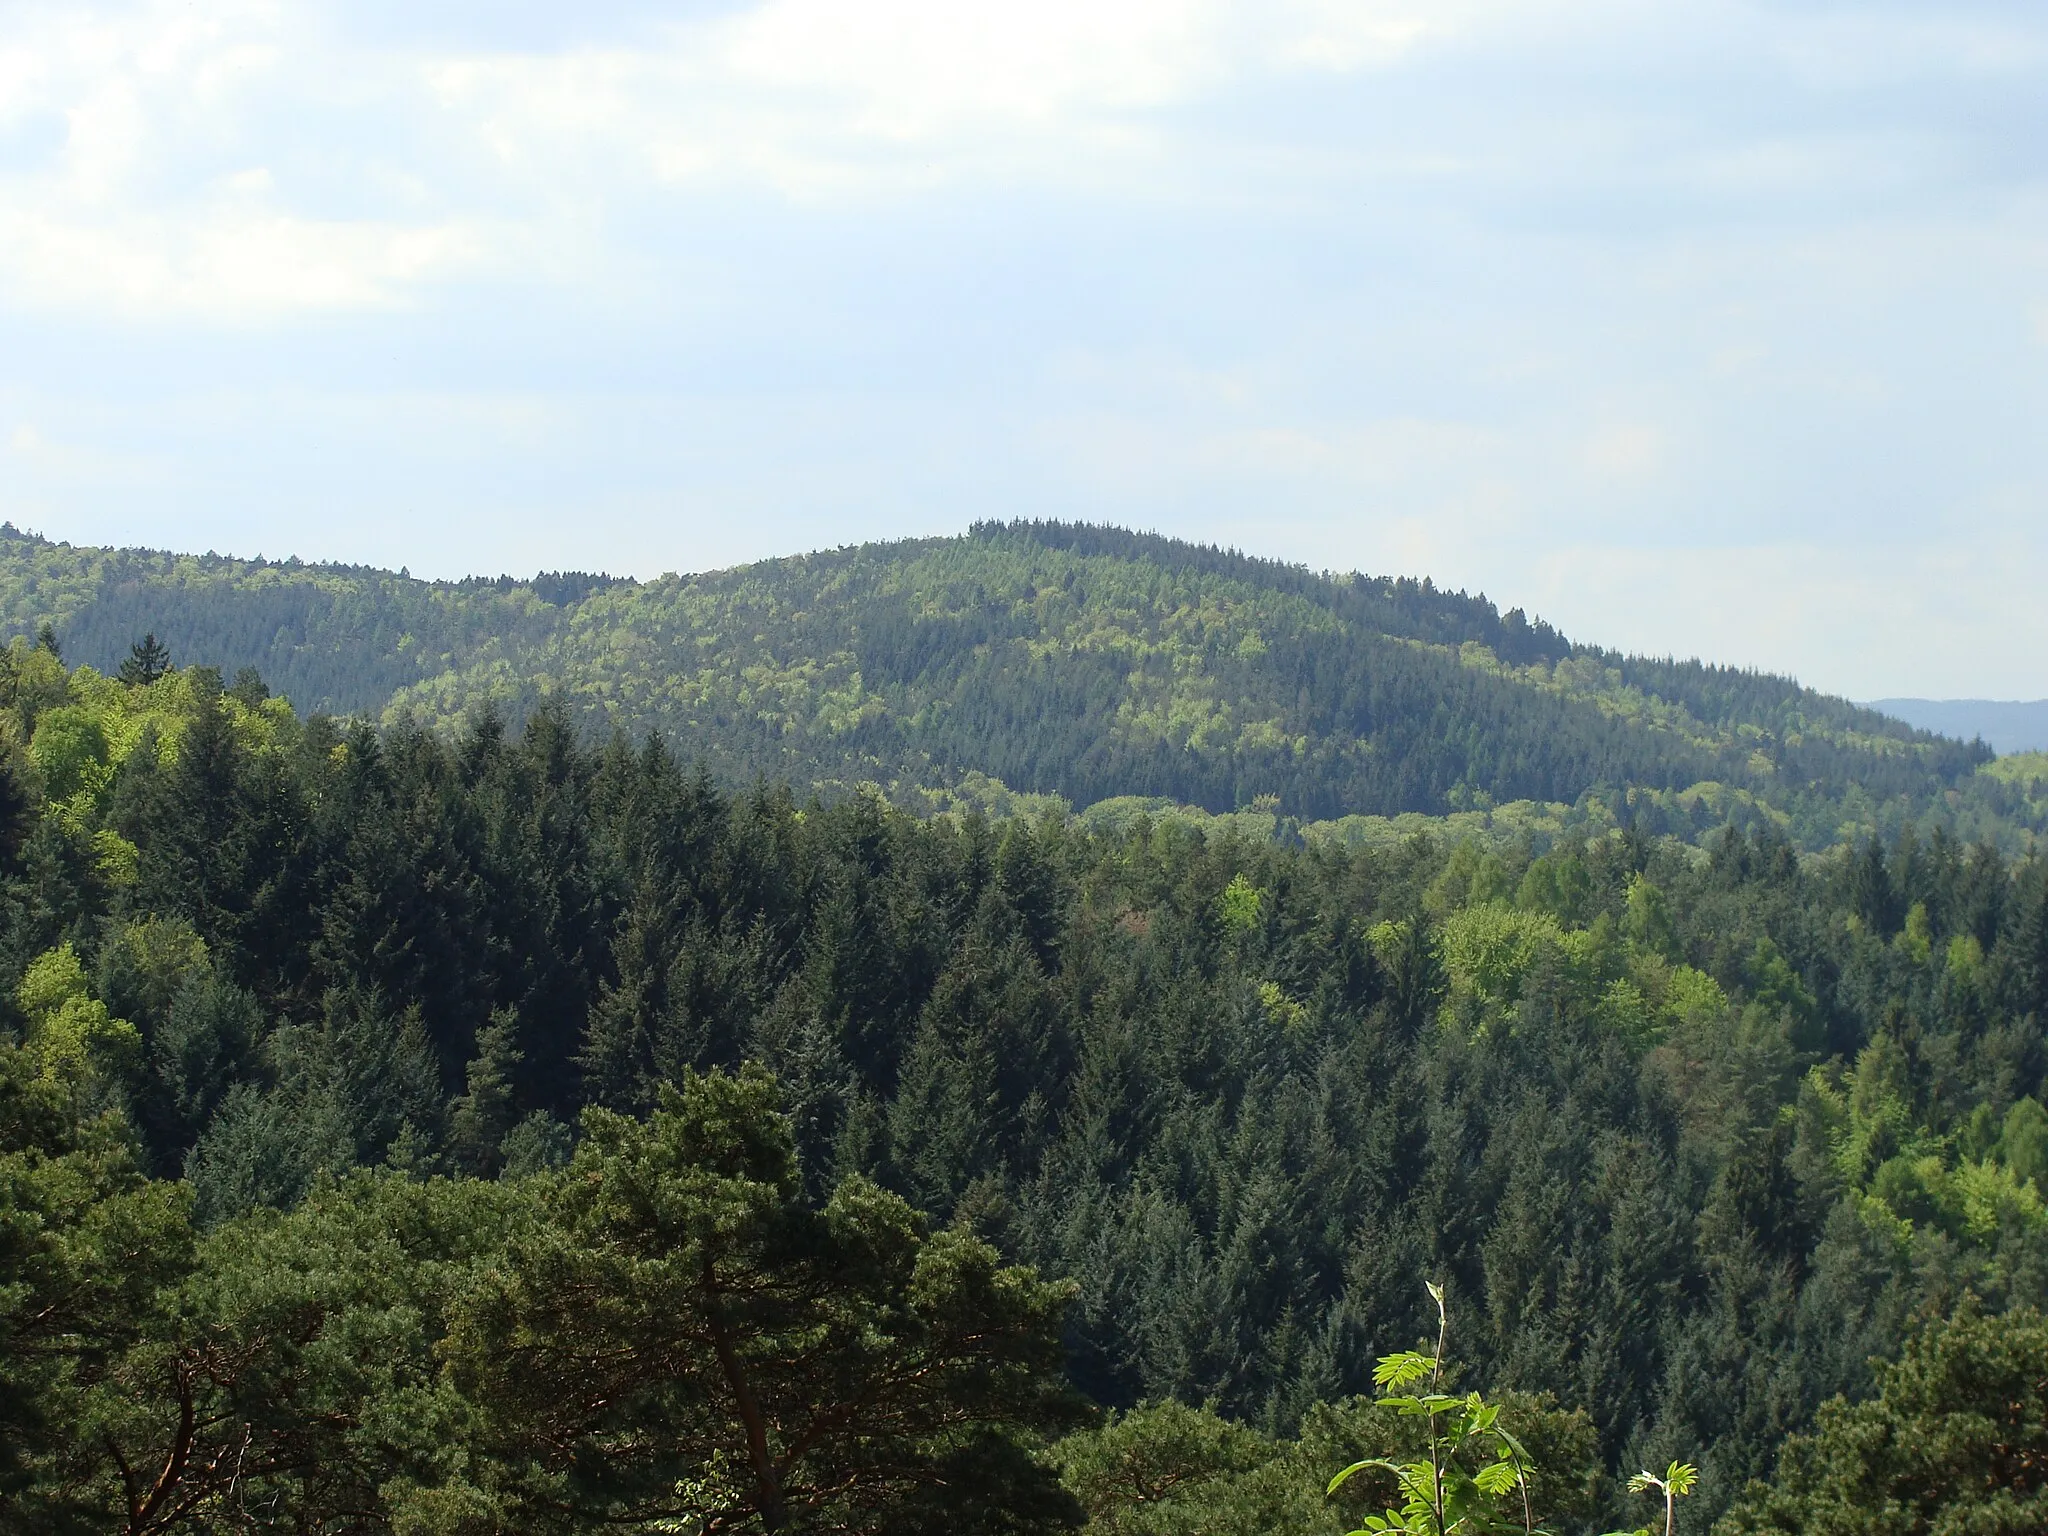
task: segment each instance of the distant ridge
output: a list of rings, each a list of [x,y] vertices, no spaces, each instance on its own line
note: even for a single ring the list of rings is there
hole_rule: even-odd
[[[545,707],[595,736],[659,734],[730,786],[777,781],[831,799],[872,784],[906,807],[1046,796],[1079,812],[1117,802],[1338,826],[1376,837],[1390,818],[1458,816],[1509,825],[1630,829],[1703,841],[1725,827],[1775,826],[1810,850],[1934,820],[1959,837],[2022,840],[2048,821],[2048,790],[1977,773],[1993,753],[1765,673],[1613,652],[1487,599],[1411,578],[1328,573],[1108,526],[1019,521],[976,524],[966,535],[844,547],[718,571],[637,581],[576,572],[428,583],[401,571],[71,546],[0,525],[0,639],[50,633],[67,660],[111,672],[145,633],[230,680],[245,670],[301,710],[463,733],[492,715],[512,727]]]
[[[1904,721],[1917,728],[1966,741],[1981,737],[1999,755],[2048,750],[2048,699],[2029,701],[2005,701],[1974,699],[1935,700],[1912,698],[1890,698],[1870,701],[1869,707]]]

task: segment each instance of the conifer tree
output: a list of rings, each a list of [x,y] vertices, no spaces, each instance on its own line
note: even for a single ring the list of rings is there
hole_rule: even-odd
[[[1971,1298],[1951,1318],[1932,1321],[1910,1340],[1898,1360],[1879,1366],[1876,1396],[1853,1404],[1838,1398],[1822,1407],[1814,1431],[1788,1440],[1771,1481],[1753,1485],[1717,1530],[1721,1536],[1799,1536],[1808,1532],[1869,1532],[1892,1536],[1955,1536],[1979,1532],[2013,1536],[2048,1529],[2048,1323],[2032,1308],[1992,1318]]]
[[[449,1158],[459,1170],[481,1178],[495,1174],[502,1162],[501,1144],[517,1120],[515,1085],[521,1054],[517,1045],[517,1017],[510,1009],[499,1009],[478,1034],[477,1049],[466,1071],[466,1092],[451,1102],[448,1119]]]
[[[547,1224],[520,1239],[457,1309],[449,1349],[459,1385],[484,1416],[493,1450],[534,1530],[556,1521],[683,1521],[702,1531],[822,1529],[883,1532],[1061,1529],[1071,1523],[1070,1504],[1016,1436],[1067,1422],[1075,1409],[1059,1379],[1059,1323],[1069,1290],[1000,1263],[991,1248],[956,1230],[927,1235],[908,1205],[857,1178],[843,1182],[823,1210],[804,1200],[791,1137],[766,1074],[687,1076],[645,1124],[593,1109],[571,1167],[540,1187]]]
[[[150,632],[131,646],[129,655],[123,660],[118,670],[119,680],[132,686],[146,686],[155,682],[171,670],[171,658],[169,648]]]
[[[185,1190],[174,1183],[145,1181],[128,1155],[129,1139],[115,1114],[80,1116],[74,1093],[39,1070],[31,1052],[0,1038],[0,1527],[30,1536],[107,1528],[99,1434],[105,1394],[127,1352],[143,1338],[159,1312],[159,1295],[178,1282],[193,1257]]]

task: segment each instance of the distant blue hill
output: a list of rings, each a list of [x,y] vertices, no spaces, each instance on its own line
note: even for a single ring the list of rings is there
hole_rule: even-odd
[[[1966,699],[1944,700],[1893,698],[1870,701],[1866,706],[1901,719],[1917,728],[1967,740],[1981,736],[1999,755],[2028,751],[2048,751],[2048,699],[2027,702]]]

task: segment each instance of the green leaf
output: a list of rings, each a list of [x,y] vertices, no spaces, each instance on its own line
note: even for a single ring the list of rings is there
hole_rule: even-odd
[[[1373,1458],[1357,1462],[1347,1467],[1334,1476],[1327,1486],[1326,1493],[1332,1494],[1356,1473],[1369,1468],[1376,1468],[1390,1471],[1401,1477],[1404,1469],[1395,1463],[1383,1459]]]
[[[1378,1361],[1373,1374],[1375,1385],[1383,1389],[1399,1389],[1431,1375],[1434,1369],[1434,1361],[1428,1356],[1412,1351],[1404,1351],[1383,1357]]]
[[[1473,1481],[1483,1492],[1496,1497],[1504,1495],[1518,1485],[1521,1480],[1520,1474],[1512,1462],[1503,1461],[1489,1465],[1475,1474]]]

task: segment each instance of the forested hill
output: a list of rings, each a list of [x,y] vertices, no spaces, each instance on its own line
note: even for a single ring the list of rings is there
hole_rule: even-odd
[[[457,724],[490,703],[515,724],[551,695],[585,728],[659,732],[732,784],[763,777],[833,794],[873,781],[910,806],[1026,793],[1060,796],[1077,809],[1132,796],[1228,814],[1253,806],[1306,823],[1418,813],[1475,815],[1518,804],[1596,829],[1621,823],[1697,839],[1724,825],[1777,824],[1809,848],[1919,820],[2020,842],[2042,819],[2024,784],[1977,773],[1990,754],[1771,676],[1690,662],[1632,658],[1573,641],[1520,612],[1414,580],[1331,574],[1089,525],[981,524],[965,536],[852,547],[701,575],[636,582],[576,573],[435,583],[373,569],[73,547],[7,529],[0,539],[0,634],[52,632],[67,659],[111,671],[146,631],[166,641],[175,660],[255,671],[300,710]]]
[[[1706,850],[1629,829],[1500,847],[1421,836],[1378,847],[1259,837],[1182,818],[909,816],[870,792],[802,805],[783,788],[727,793],[656,741],[582,740],[557,710],[445,732],[310,717],[199,665],[109,678],[18,638],[0,649],[0,1533],[590,1536],[627,1529],[715,1536],[1342,1536],[1402,1496],[1379,1471],[1324,1494],[1337,1469],[1374,1456],[1432,1468],[1392,1363],[1440,1334],[1424,1281],[1446,1296],[1458,1392],[1483,1389],[1534,1461],[1523,1502],[1455,1530],[1609,1532],[1658,1517],[1624,1482],[1639,1467],[1698,1466],[1677,1536],[2048,1530],[2048,1203],[2048,862],[1932,833],[1803,857],[1772,827],[1715,834]],[[1445,1462],[1462,1501],[1505,1475],[1483,1439]]]

